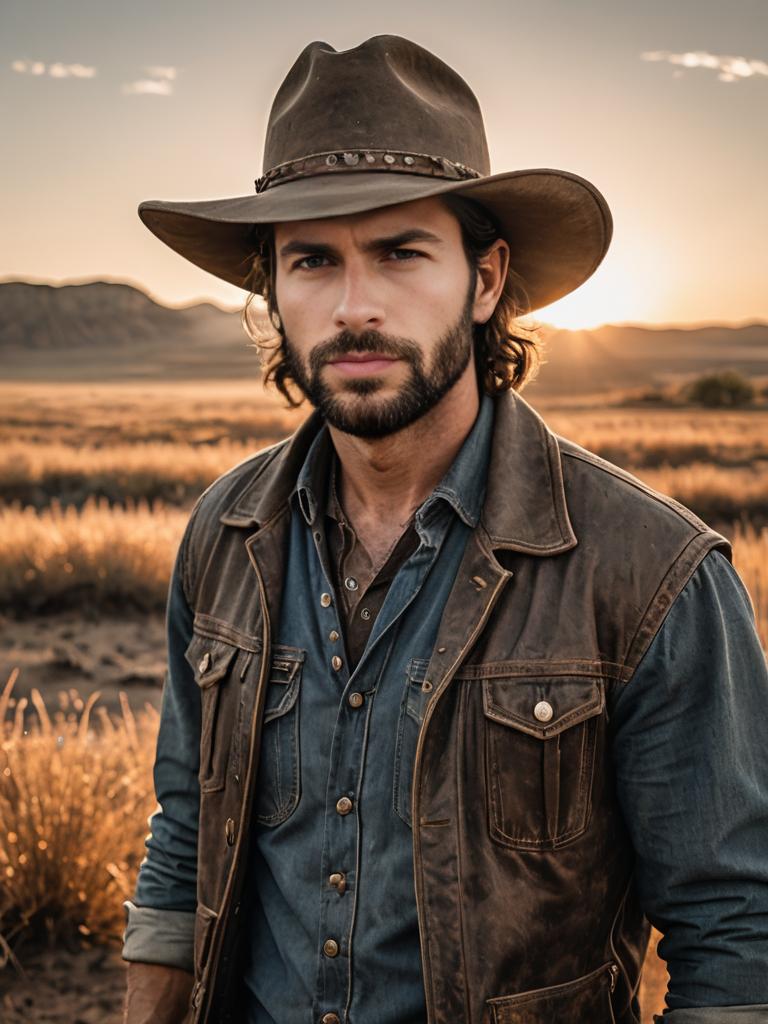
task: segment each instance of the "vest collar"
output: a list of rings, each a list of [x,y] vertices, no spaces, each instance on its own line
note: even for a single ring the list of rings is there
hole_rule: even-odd
[[[558,441],[541,418],[520,395],[510,390],[495,398],[495,415],[486,494],[481,521],[493,547],[541,555],[551,555],[570,550],[577,542],[568,515]],[[258,468],[232,504],[220,517],[222,524],[241,527],[260,527],[286,508],[308,451],[323,422],[319,413],[315,410],[291,436],[265,453]]]

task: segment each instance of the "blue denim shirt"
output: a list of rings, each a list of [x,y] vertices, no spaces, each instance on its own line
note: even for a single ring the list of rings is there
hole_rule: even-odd
[[[481,487],[491,430],[481,414],[446,478],[420,509],[420,545],[393,580],[363,658],[353,673],[328,671],[330,628],[340,631],[333,604],[324,610],[317,602],[318,589],[332,593],[327,564],[311,533],[312,502],[294,503],[286,596],[278,635],[284,664],[273,681],[279,693],[280,673],[299,663],[292,724],[297,730],[296,759],[281,757],[277,771],[298,772],[296,795],[263,812],[255,824],[254,871],[257,884],[246,985],[251,995],[250,1021],[309,1022],[328,1010],[349,1008],[351,1020],[404,1022],[424,1019],[407,800],[414,739],[420,713],[420,677],[463,544],[482,503]],[[665,935],[660,948],[671,972],[668,1019],[675,1024],[696,1024],[735,1017],[746,1024],[768,1020],[768,766],[763,739],[768,693],[768,674],[744,586],[722,554],[710,553],[677,599],[632,680],[609,707],[618,793],[637,853],[637,880],[647,916]],[[124,958],[191,968],[195,896],[199,695],[184,658],[193,619],[175,572],[168,607],[169,670],[163,698],[155,777],[158,800],[125,936]],[[346,889],[342,895],[327,882],[332,872],[344,873]],[[337,813],[336,801],[346,795],[352,804],[349,814]],[[328,938],[339,944],[337,956],[322,951]],[[296,489],[310,478],[310,452]],[[361,692],[363,705],[353,710],[347,698]]]

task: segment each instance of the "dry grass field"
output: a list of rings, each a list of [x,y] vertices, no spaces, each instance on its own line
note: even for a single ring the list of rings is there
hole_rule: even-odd
[[[45,698],[13,673],[0,704],[0,1010],[9,1021],[32,1020],[12,988],[3,996],[3,984],[16,958],[34,964],[35,941],[43,937],[100,948],[101,942],[116,944],[122,927],[121,899],[132,891],[148,814],[152,811],[151,764],[157,717],[151,701],[143,712],[132,713],[127,697],[112,693],[109,714],[96,691],[106,689],[97,658],[74,689],[78,667],[87,662],[86,632],[100,628],[107,642],[128,612],[159,627],[171,565],[192,501],[218,474],[290,431],[307,412],[286,410],[276,397],[249,383],[213,382],[189,384],[0,385],[0,621],[18,635],[38,624],[28,645],[52,643],[51,676]],[[538,408],[553,429],[640,476],[646,483],[677,498],[727,534],[734,541],[735,561],[752,595],[764,647],[768,640],[768,411],[716,413],[685,409],[569,408],[562,403]],[[663,965],[651,954],[645,982],[647,1021],[664,996]],[[63,655],[50,638],[66,616],[67,673],[61,698],[51,703]],[[97,1008],[93,1020],[118,1021],[115,1000],[111,1015]]]

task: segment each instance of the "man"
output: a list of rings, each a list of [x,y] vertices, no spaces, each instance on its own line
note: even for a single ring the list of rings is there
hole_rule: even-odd
[[[179,550],[168,605],[169,660],[155,770],[158,802],[126,930],[127,1024],[230,1021],[263,1024],[631,1023],[639,1020],[637,988],[651,921],[660,928],[671,978],[665,1022],[768,1021],[768,770],[762,739],[768,681],[748,598],[729,562],[729,543],[681,506],[549,430],[517,393],[535,358],[530,342],[510,334],[513,314],[538,308],[582,284],[604,257],[611,215],[595,187],[567,172],[534,170],[490,175],[481,114],[467,83],[432,54],[399,37],[379,36],[343,53],[319,42],[306,47],[280,88],[271,113],[256,196],[199,203],[144,203],[140,215],[157,236],[199,266],[266,298],[277,336],[266,374],[286,395],[307,395],[316,410],[291,438],[248,459],[214,483],[197,501]]]

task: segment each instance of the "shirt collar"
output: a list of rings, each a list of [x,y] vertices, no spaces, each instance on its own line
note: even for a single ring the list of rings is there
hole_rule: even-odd
[[[416,513],[417,520],[423,521],[440,501],[447,502],[465,523],[472,528],[477,526],[483,505],[493,426],[494,410],[493,400],[484,393],[480,397],[479,411],[472,427],[450,467],[442,479]],[[324,423],[307,452],[291,496],[297,503],[308,525],[313,526],[322,507],[330,513],[333,507],[330,486],[332,473],[337,463],[337,457],[328,428]]]

